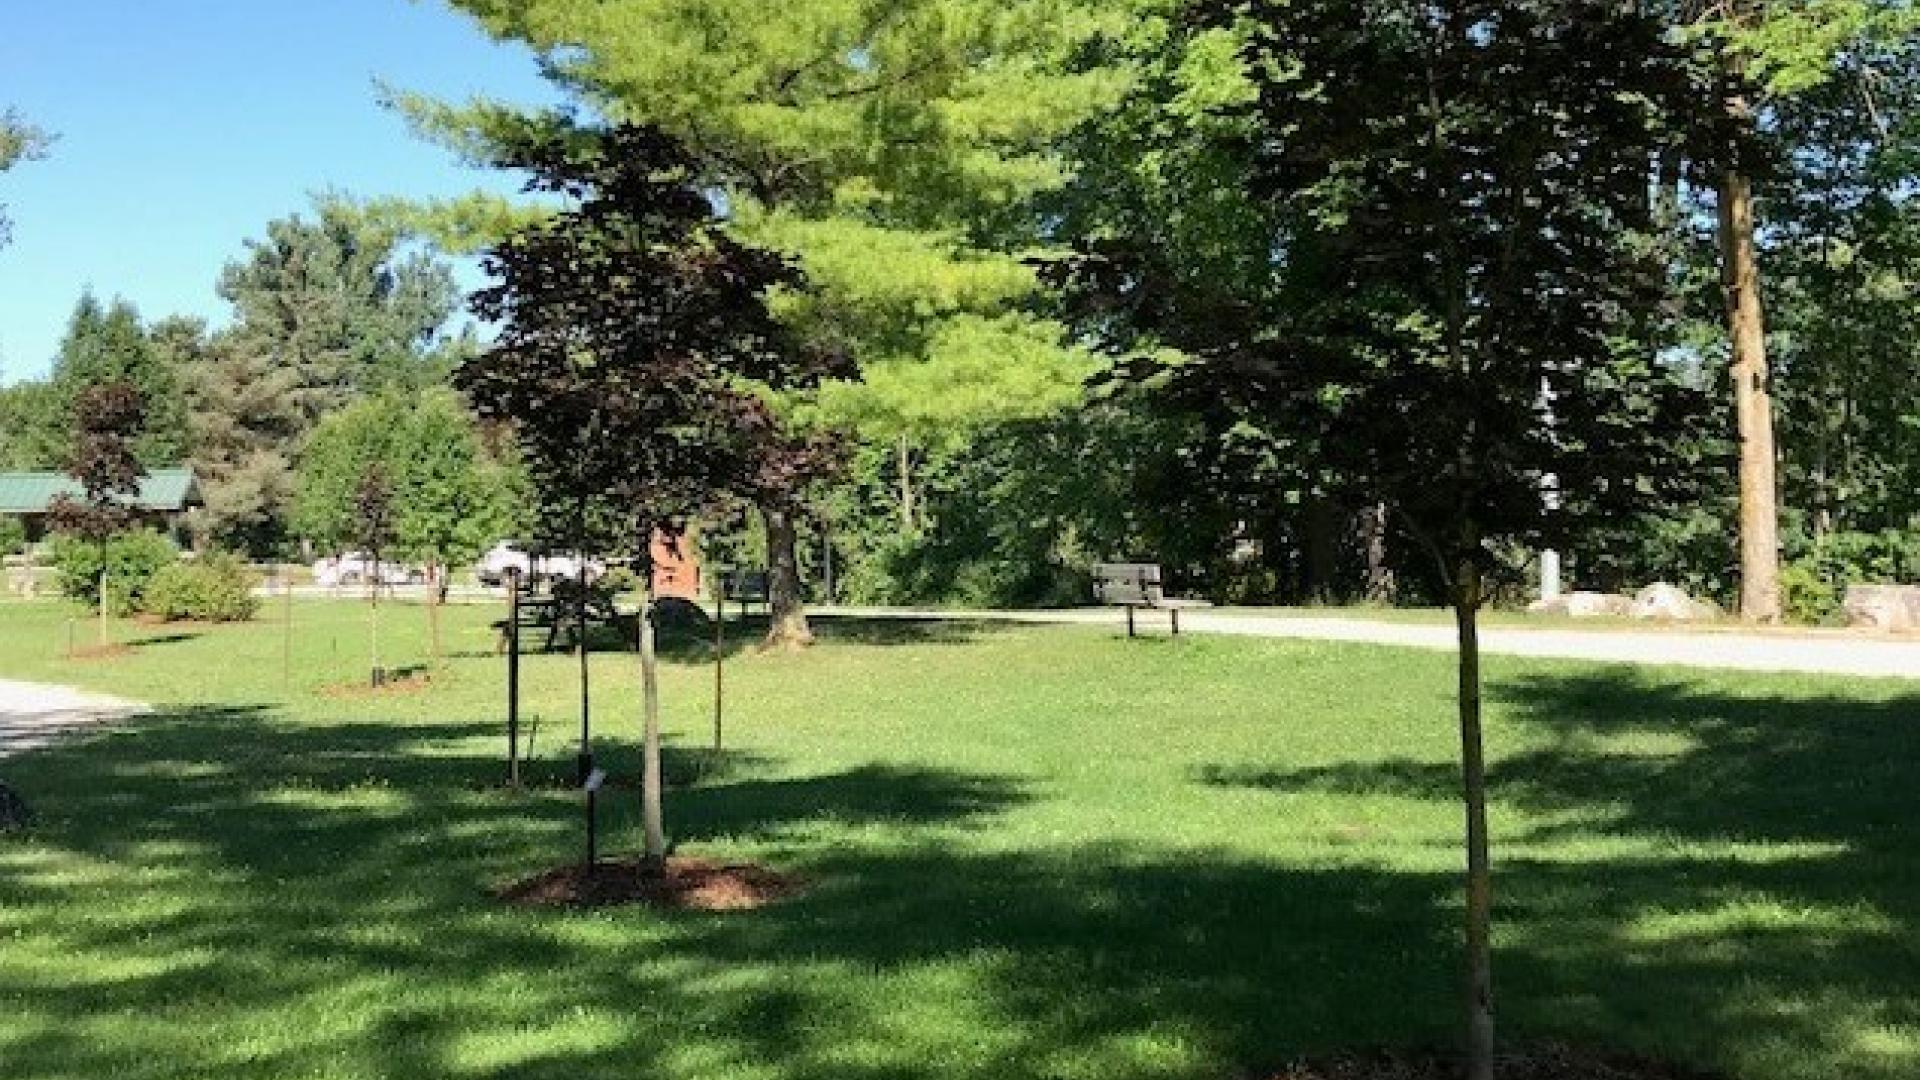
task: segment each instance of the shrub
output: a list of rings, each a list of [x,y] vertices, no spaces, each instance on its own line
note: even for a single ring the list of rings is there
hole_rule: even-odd
[[[252,591],[256,583],[255,576],[238,557],[220,552],[196,562],[177,562],[162,569],[150,580],[141,598],[142,611],[169,621],[190,620],[213,622],[236,622],[250,620],[258,611],[259,601]]]
[[[1875,533],[1836,532],[1803,546],[1781,572],[1782,601],[1788,617],[1800,623],[1832,623],[1840,620],[1847,586],[1862,583],[1899,583],[1920,580],[1920,531],[1890,530]]]
[[[26,548],[26,534],[23,522],[17,516],[0,514],[0,557],[10,556],[20,554]]]
[[[1807,560],[1792,562],[1781,569],[1779,580],[1783,610],[1788,620],[1797,623],[1815,625],[1831,623],[1837,620],[1842,608],[1843,588],[1822,577]]]
[[[136,530],[114,538],[105,545],[109,614],[125,615],[140,609],[140,597],[155,574],[178,559],[177,548],[163,536],[153,530]],[[97,610],[102,549],[98,543],[69,536],[57,536],[52,543],[52,561],[61,593]]]

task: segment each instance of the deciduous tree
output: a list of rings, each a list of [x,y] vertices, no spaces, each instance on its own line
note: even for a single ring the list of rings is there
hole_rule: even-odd
[[[803,387],[839,371],[833,357],[799,346],[767,308],[771,291],[801,286],[793,266],[776,254],[742,245],[727,234],[708,196],[702,160],[659,129],[624,125],[610,130],[572,129],[504,148],[501,163],[532,171],[534,189],[562,196],[571,208],[515,235],[489,255],[488,267],[500,284],[475,296],[475,313],[502,326],[496,345],[461,368],[456,378],[483,416],[513,426],[546,515],[566,528],[594,507],[635,561],[646,597],[639,625],[643,695],[645,865],[654,873],[664,868],[665,848],[650,558],[655,532],[676,535],[687,518],[725,493],[754,493],[755,486],[797,482],[791,470],[806,466],[808,446],[785,432],[767,402],[767,393]]]
[[[134,449],[145,424],[146,404],[140,391],[132,382],[114,381],[87,387],[76,393],[72,407],[74,434],[67,470],[83,489],[82,499],[59,495],[50,508],[49,519],[56,530],[98,545],[101,553],[98,593],[100,647],[109,644],[108,619],[111,609],[107,593],[108,571],[107,546],[111,540],[134,524],[134,512],[128,501],[137,494],[145,471]]]
[[[1504,545],[1560,546],[1593,524],[1673,496],[1692,471],[1674,450],[1706,415],[1703,397],[1683,384],[1635,329],[1636,313],[1662,299],[1666,269],[1645,239],[1654,227],[1646,164],[1673,148],[1707,163],[1713,132],[1702,73],[1653,20],[1609,0],[1271,1],[1208,5],[1213,27],[1239,26],[1251,92],[1223,102],[1222,140],[1247,150],[1246,193],[1261,210],[1264,287],[1286,302],[1206,320],[1125,267],[1094,261],[1081,270],[1112,320],[1187,348],[1189,359],[1152,377],[1211,394],[1231,407],[1234,426],[1293,433],[1325,459],[1330,493],[1357,509],[1384,503],[1401,529],[1431,555],[1458,617],[1462,789],[1466,812],[1469,1077],[1487,1080],[1492,1070],[1491,891],[1477,629],[1488,573]],[[1572,497],[1552,506],[1540,497],[1543,476],[1558,476]]]
[[[23,161],[34,160],[44,156],[51,142],[51,136],[29,123],[14,109],[0,110],[0,174]],[[0,247],[5,247],[10,237],[10,223],[5,213],[4,204],[0,204]]]

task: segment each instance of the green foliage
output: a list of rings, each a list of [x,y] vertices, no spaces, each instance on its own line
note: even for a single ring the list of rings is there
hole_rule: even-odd
[[[394,555],[450,567],[471,561],[493,543],[518,531],[525,519],[524,480],[516,465],[486,452],[472,416],[452,390],[438,389],[415,394],[392,392],[360,400],[322,420],[309,441],[301,463],[291,517],[294,531],[324,551],[342,551],[353,545],[359,529],[356,501],[368,468],[379,467],[392,487]]]
[[[88,291],[76,304],[52,368],[50,409],[39,418],[63,431],[72,430],[76,400],[86,388],[116,382],[125,382],[137,390],[145,404],[145,422],[133,450],[140,463],[149,468],[180,464],[186,457],[189,440],[185,402],[180,385],[180,374],[165,351],[157,347],[134,305],[122,298],[104,306]]]
[[[365,216],[370,229],[387,231],[396,235],[421,237],[443,252],[461,255],[477,254],[500,243],[521,229],[540,224],[553,213],[549,207],[511,200],[489,192],[476,192],[450,199],[426,200],[386,197],[333,204]]]
[[[0,111],[0,174],[21,162],[43,157],[52,140],[44,131],[28,123],[12,107]],[[6,216],[4,204],[0,204],[0,247],[4,247],[9,240],[10,224]]]
[[[144,529],[126,532],[103,543],[59,534],[51,542],[51,563],[55,570],[60,593],[97,611],[101,572],[105,569],[109,614],[123,616],[140,610],[143,593],[155,575],[178,559],[178,551],[170,541],[154,530]]]
[[[252,619],[259,609],[259,599],[252,593],[258,579],[239,557],[230,553],[219,552],[194,560],[180,560],[166,565],[153,574],[140,593],[140,610],[167,621],[242,622]]]
[[[0,388],[0,468],[46,470],[60,467],[70,442],[70,433],[58,391],[47,381],[24,381]]]
[[[612,118],[657,126],[688,144],[726,200],[734,231],[745,241],[791,254],[809,278],[809,290],[774,298],[782,320],[854,358],[863,376],[859,383],[828,384],[819,395],[787,395],[778,405],[805,425],[855,431],[865,441],[910,447],[897,487],[911,501],[915,458],[948,450],[978,428],[1073,407],[1092,364],[1057,322],[1042,316],[1040,287],[1024,258],[1054,241],[1035,202],[1066,179],[1059,141],[1118,94],[1126,75],[1103,61],[1104,45],[1153,4],[1084,0],[836,0],[798,5],[724,0],[630,0],[594,5],[535,0],[506,7],[483,0],[458,2],[497,37],[533,47],[560,86]],[[552,131],[562,119],[482,101],[457,106],[399,94],[395,100],[422,131],[474,159],[495,160],[498,147]]]
[[[403,235],[335,197],[323,197],[311,219],[296,215],[268,223],[265,238],[248,241],[246,257],[227,264],[218,281],[219,294],[234,307],[234,323],[225,346],[293,372],[293,384],[288,390],[304,431],[307,425],[359,395],[390,387],[419,388],[442,379],[451,361],[439,353],[440,331],[457,306],[457,293],[449,267],[424,252],[406,252]]]
[[[1888,583],[1920,583],[1920,527],[1871,533],[1853,532],[1831,533],[1803,545],[1782,570],[1783,603],[1794,621],[1817,624],[1838,622],[1847,587],[1853,584]]]
[[[27,545],[26,532],[24,522],[18,516],[7,514],[0,514],[0,556],[10,556],[22,553]]]
[[[1817,567],[1808,561],[1795,561],[1782,566],[1779,578],[1783,614],[1791,622],[1807,625],[1823,625],[1833,623],[1841,612],[1843,591],[1830,580],[1822,576]]]

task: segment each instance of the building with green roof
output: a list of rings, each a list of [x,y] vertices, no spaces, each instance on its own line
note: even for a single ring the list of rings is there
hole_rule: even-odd
[[[141,481],[138,493],[129,501],[141,521],[181,540],[186,538],[187,513],[203,504],[196,476],[189,467],[152,469]],[[34,471],[30,472],[0,472],[0,516],[12,516],[23,520],[30,541],[44,537],[47,513],[56,499],[64,495],[78,500],[85,495],[78,481],[63,473]]]

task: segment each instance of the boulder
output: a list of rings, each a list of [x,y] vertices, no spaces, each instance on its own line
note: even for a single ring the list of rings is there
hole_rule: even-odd
[[[1694,599],[1683,589],[1666,582],[1658,582],[1641,589],[1634,598],[1629,614],[1636,619],[1686,622],[1712,619],[1717,613],[1717,608],[1709,603]]]
[[[1564,613],[1575,619],[1624,616],[1630,613],[1633,601],[1626,596],[1594,592],[1578,591],[1566,595]]]
[[[1850,626],[1887,631],[1906,632],[1920,630],[1920,585],[1875,585],[1855,584],[1848,587],[1843,606]]]

